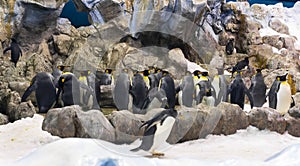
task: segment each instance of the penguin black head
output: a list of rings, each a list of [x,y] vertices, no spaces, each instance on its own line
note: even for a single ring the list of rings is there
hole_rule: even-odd
[[[60,71],[64,71],[67,67],[71,67],[70,66],[64,65],[58,65],[57,67]]]
[[[155,73],[157,73],[161,72],[161,69],[159,68],[155,68]]]
[[[164,70],[162,72],[163,77],[164,76],[165,76],[169,74],[169,72]]]
[[[149,76],[150,72],[150,70],[144,70],[143,72],[143,76]]]
[[[112,69],[105,69],[105,73],[110,74],[112,73]]]
[[[198,76],[202,73],[198,70],[195,70],[193,73],[194,76]]]
[[[259,68],[257,69],[256,70],[257,73],[261,73],[262,69]]]
[[[88,76],[90,72],[89,70],[82,70],[84,71],[80,71],[81,76]]]
[[[234,40],[234,38],[230,38],[228,42],[233,42]]]
[[[286,77],[288,74],[287,72],[287,74],[280,76],[275,77],[277,78],[277,81],[279,77],[279,81],[286,81],[287,80]]]
[[[17,43],[16,39],[15,38],[11,38],[11,40],[13,43]]]
[[[200,73],[202,74],[200,75],[204,76],[208,76],[208,72],[206,71]]]

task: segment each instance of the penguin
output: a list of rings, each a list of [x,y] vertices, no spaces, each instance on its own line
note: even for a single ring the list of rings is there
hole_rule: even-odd
[[[146,113],[145,110],[142,109],[144,105],[144,103],[147,97],[148,89],[146,84],[144,81],[143,76],[139,73],[135,73],[132,79],[132,83],[130,91],[131,96],[132,94],[133,100],[133,113],[136,114],[144,114]]]
[[[163,71],[162,74],[163,78],[162,76],[160,83],[159,90],[163,90],[165,92],[167,99],[167,103],[166,108],[174,108],[176,103],[176,95],[175,84],[173,79],[167,71]]]
[[[4,55],[8,50],[11,50],[11,60],[9,61],[13,62],[15,67],[17,66],[17,63],[20,57],[21,55],[22,57],[22,52],[20,47],[16,40],[17,39],[12,38],[11,40],[11,44],[10,47],[6,48],[3,52]]]
[[[224,69],[222,68],[217,68],[218,72],[218,73],[214,78],[212,82],[213,83],[211,83],[215,90],[215,96],[216,94],[215,102],[215,106],[217,106],[220,102],[225,101],[227,100],[226,95],[227,95],[228,83],[224,75]]]
[[[250,101],[251,108],[253,108],[253,99],[249,91],[246,87],[244,83],[243,82],[241,75],[241,71],[238,70],[235,78],[229,87],[227,94],[227,96],[230,95],[230,103],[239,105],[243,110],[244,108],[245,93],[247,95]]]
[[[130,150],[134,152],[141,150],[147,151],[151,153],[153,157],[154,156],[164,156],[164,154],[156,151],[159,146],[161,146],[166,141],[170,134],[174,124],[175,124],[176,118],[178,114],[176,110],[172,108],[163,111],[157,114],[151,119],[146,122],[140,126],[140,130],[143,126],[145,129],[143,135],[142,142],[140,146]]]
[[[244,60],[240,61],[233,67],[232,68],[232,72],[231,70],[232,74],[232,78],[233,76],[233,74],[239,70],[241,70],[245,68],[245,67],[249,67],[247,68],[250,69],[249,62],[249,58],[247,57],[245,57]]]
[[[276,109],[277,97],[277,87],[279,86],[280,82],[280,77],[278,76],[276,76],[275,80],[273,82],[269,91],[267,95],[268,96],[269,106],[271,108]]]
[[[158,87],[154,87],[154,88],[148,91],[147,97],[142,108],[145,112],[146,113],[151,110],[157,108],[165,108],[167,104],[167,98],[165,92],[161,90],[158,90]]]
[[[23,95],[21,99],[21,102],[25,102],[29,95],[34,91],[35,91],[35,93],[37,104],[39,111],[39,113],[47,113],[50,108],[54,105],[56,97],[56,90],[54,82],[54,78],[50,73],[42,72],[41,73],[37,73],[33,78],[30,85],[26,90]]]
[[[151,83],[150,78],[149,80],[150,70],[144,70],[142,73],[144,82],[145,82],[147,89],[150,89]]]
[[[196,93],[196,105],[200,103],[202,103],[203,99],[205,99],[205,104],[210,106],[214,106],[215,104],[215,91],[212,85],[211,86],[211,81],[208,75],[208,72],[201,72],[200,81],[195,85],[199,87],[199,93]]]
[[[176,93],[178,93],[178,96],[179,104],[187,107],[191,107],[193,106],[194,88],[194,83],[193,76],[192,74],[188,72],[184,77],[181,84],[176,88]]]
[[[251,81],[251,85],[249,91],[250,89],[250,94],[252,95],[253,99],[253,106],[256,107],[262,107],[263,105],[266,101],[266,91],[267,87],[264,81],[264,79],[261,72],[261,69],[256,69],[256,75],[252,77]]]
[[[232,54],[234,50],[234,38],[230,38],[227,43],[225,48],[227,56],[228,55],[232,55]]]
[[[56,94],[56,103],[58,103],[59,97],[62,92],[62,96],[61,97],[63,102],[63,106],[77,105],[81,105],[80,98],[80,88],[87,90],[88,94],[91,95],[92,95],[92,90],[86,85],[82,83],[76,78],[74,74],[69,72],[64,72],[60,77],[58,83],[58,90]]]
[[[105,69],[104,73],[103,71],[96,71],[95,80],[95,92],[98,103],[101,99],[101,86],[111,85],[115,84],[113,82],[112,70],[113,71],[112,69]]]
[[[118,110],[128,110],[129,108],[129,96],[130,84],[130,80],[126,69],[121,72],[116,80],[115,85],[113,91],[113,96],[114,102]]]
[[[278,77],[280,82],[277,86],[275,93],[276,92],[277,92],[276,97],[276,110],[282,115],[286,114],[288,111],[291,105],[292,101],[291,89],[289,84],[287,82],[287,74]]]

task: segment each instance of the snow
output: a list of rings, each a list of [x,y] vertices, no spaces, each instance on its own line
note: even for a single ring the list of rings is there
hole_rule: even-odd
[[[292,136],[286,133],[282,135],[277,133],[266,130],[261,131],[256,128],[251,126],[244,130],[238,130],[236,134],[226,136],[222,135],[210,135],[203,139],[185,142],[174,145],[165,144],[160,149],[161,152],[165,153],[165,157],[161,158],[153,158],[143,157],[149,153],[141,151],[134,153],[129,150],[136,147],[140,144],[140,139],[129,145],[117,145],[107,142],[101,140],[77,138],[67,138],[61,139],[46,132],[41,129],[43,116],[37,114],[32,118],[28,118],[4,125],[0,126],[0,142],[2,146],[0,146],[0,165],[41,165],[45,166],[50,165],[58,165],[71,166],[81,165],[81,166],[109,164],[114,165],[140,165],[141,163],[145,166],[149,165],[200,165],[198,164],[208,165],[286,165],[288,161],[291,164],[300,163],[299,155],[300,151],[300,139]]]

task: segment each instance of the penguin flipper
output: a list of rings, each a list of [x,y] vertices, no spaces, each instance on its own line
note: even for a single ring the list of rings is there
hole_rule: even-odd
[[[146,126],[146,130],[150,128],[155,124],[159,122],[166,117],[167,113],[167,111],[165,110],[157,114],[151,119],[147,121],[143,124],[140,126],[140,130],[143,126]]]
[[[7,51],[11,50],[11,47],[6,48],[3,52],[4,55]]]
[[[21,102],[25,102],[27,98],[32,92],[36,90],[37,87],[35,83],[31,85],[26,89],[26,90],[23,95],[21,99]]]
[[[254,105],[254,101],[252,96],[249,91],[246,87],[244,87],[246,95],[247,95],[250,102],[251,109],[252,109]]]

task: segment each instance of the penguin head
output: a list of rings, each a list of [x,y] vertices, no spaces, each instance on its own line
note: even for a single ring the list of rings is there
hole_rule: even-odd
[[[15,38],[11,38],[11,40],[13,43],[17,43],[17,40]]]
[[[256,73],[261,73],[262,69],[258,68],[257,70],[256,68]]]
[[[193,75],[199,77],[199,75],[202,73],[198,70],[195,70],[193,73]]]
[[[162,74],[164,76],[166,76],[170,73],[168,71],[164,70],[163,69]]]
[[[208,72],[206,71],[202,72],[201,71],[201,75],[207,77],[208,76]]]
[[[142,76],[148,76],[150,74],[150,70],[144,70],[142,74],[144,75]]]
[[[80,75],[83,76],[88,76],[89,74],[89,70],[82,70],[84,71],[80,71]]]
[[[105,69],[105,73],[110,74],[112,73],[112,69]]]
[[[279,77],[279,81],[281,81],[282,82],[287,80],[286,75],[287,77],[288,72],[287,74],[280,76],[276,76]],[[277,80],[278,80],[278,79],[277,78]]]
[[[161,72],[161,69],[156,67],[155,69],[155,73],[157,73]]]

